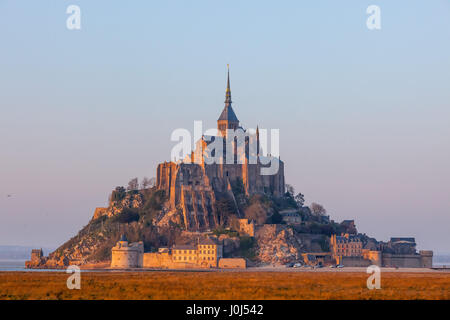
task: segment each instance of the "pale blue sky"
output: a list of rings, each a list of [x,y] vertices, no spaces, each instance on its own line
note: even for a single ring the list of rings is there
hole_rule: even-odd
[[[281,154],[286,166],[286,180],[304,194],[307,200],[323,204],[334,220],[355,219],[359,230],[384,241],[393,236],[415,236],[421,248],[450,252],[450,238],[450,2],[446,0],[424,1],[311,1],[306,4],[295,1],[154,1],[22,1],[0,1],[0,244],[57,246],[72,236],[90,219],[95,207],[104,206],[112,187],[126,184],[131,177],[155,176],[156,164],[170,158],[172,129],[181,127],[193,130],[193,120],[204,120],[206,126],[213,127],[223,107],[227,63],[231,64],[231,82],[235,113],[245,127],[280,128]],[[381,7],[381,31],[369,31],[366,27],[366,7],[375,3]],[[66,30],[66,7],[71,4],[80,5],[82,30]]]

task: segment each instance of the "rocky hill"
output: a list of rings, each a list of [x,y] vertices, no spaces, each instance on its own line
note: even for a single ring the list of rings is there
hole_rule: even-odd
[[[227,217],[219,228],[208,232],[224,243],[224,252],[226,256],[243,256],[252,264],[273,264],[278,265],[301,260],[301,252],[327,250],[328,236],[343,231],[341,225],[324,221],[318,216],[314,216],[308,208],[297,205],[292,196],[288,194],[282,198],[272,198],[262,195],[246,196],[238,189],[233,190],[236,201],[232,203],[225,198],[215,204],[222,215]],[[123,187],[117,187],[111,194],[108,207],[95,209],[92,219],[72,238],[40,261],[27,264],[31,268],[60,268],[71,264],[82,265],[108,262],[111,257],[111,250],[122,234],[126,235],[130,242],[144,241],[144,251],[152,251],[162,246],[172,246],[173,244],[194,243],[199,234],[185,231],[181,209],[168,210],[167,199],[163,190],[159,190],[154,187],[141,190],[126,191]],[[295,209],[302,215],[303,225],[295,226],[285,224],[279,212],[287,208]],[[255,222],[256,232],[254,237],[238,233],[237,218],[246,218]]]
[[[136,191],[126,191],[121,187],[117,187],[110,196],[109,206],[105,208],[96,208],[93,216],[89,223],[84,227],[73,237],[58,248],[39,264],[31,267],[45,267],[49,268],[62,267],[70,263],[80,265],[108,261],[111,256],[111,249],[123,233],[131,241],[144,241],[145,250],[149,251],[160,246],[171,245],[182,229],[179,219],[175,215],[160,225],[158,223],[164,216],[165,209],[163,205],[166,200],[164,193],[154,188]]]

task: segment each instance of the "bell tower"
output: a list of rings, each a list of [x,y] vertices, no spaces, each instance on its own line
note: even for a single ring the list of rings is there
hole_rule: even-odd
[[[231,129],[236,130],[239,126],[239,121],[237,117],[232,108],[231,92],[230,85],[229,65],[227,65],[228,70],[227,77],[227,86],[226,91],[225,106],[217,122],[217,128],[220,132],[223,137],[226,137],[226,129]]]

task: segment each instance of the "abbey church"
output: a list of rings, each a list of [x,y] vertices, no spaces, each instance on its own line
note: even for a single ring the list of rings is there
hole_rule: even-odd
[[[185,228],[189,231],[203,231],[216,228],[221,225],[220,216],[216,211],[216,201],[226,198],[232,201],[236,207],[236,213],[240,215],[235,197],[232,191],[232,186],[236,184],[241,185],[246,195],[265,194],[280,198],[285,191],[284,164],[279,158],[263,154],[258,127],[255,133],[242,127],[232,107],[229,70],[228,71],[225,105],[217,121],[217,134],[212,136],[203,136],[195,145],[195,149],[182,160],[160,163],[157,168],[157,188],[165,191],[171,209],[178,208],[182,210]],[[273,172],[263,171],[275,163],[277,169]],[[241,132],[242,139],[233,134]]]

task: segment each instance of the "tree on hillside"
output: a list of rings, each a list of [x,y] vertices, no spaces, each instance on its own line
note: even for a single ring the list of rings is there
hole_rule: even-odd
[[[135,209],[128,208],[124,208],[122,212],[114,217],[113,219],[115,222],[122,223],[130,223],[134,221],[138,221],[140,216],[139,215],[136,211]]]
[[[286,192],[290,194],[293,198],[295,191],[293,186],[289,184],[285,184],[286,190]]]
[[[146,177],[144,177],[141,182],[141,185],[142,189],[147,189],[149,187],[150,183],[150,179]]]
[[[294,198],[299,208],[303,207],[305,201],[304,196],[302,193],[298,193]]]
[[[231,199],[227,198],[223,198],[225,199],[220,199],[216,201],[215,206],[216,212],[218,213],[219,223],[221,225],[225,225],[227,221],[226,222],[226,218],[237,213],[236,208],[234,203]]]
[[[128,185],[127,190],[130,191],[134,191],[139,189],[139,185],[138,178],[135,178],[131,179],[128,183]]]
[[[321,205],[316,203],[312,203],[310,206],[310,209],[313,214],[317,216],[322,216],[326,214],[326,212],[325,208]]]
[[[153,187],[156,185],[156,179],[154,177],[150,178],[144,177],[141,183],[142,188],[145,189]]]

